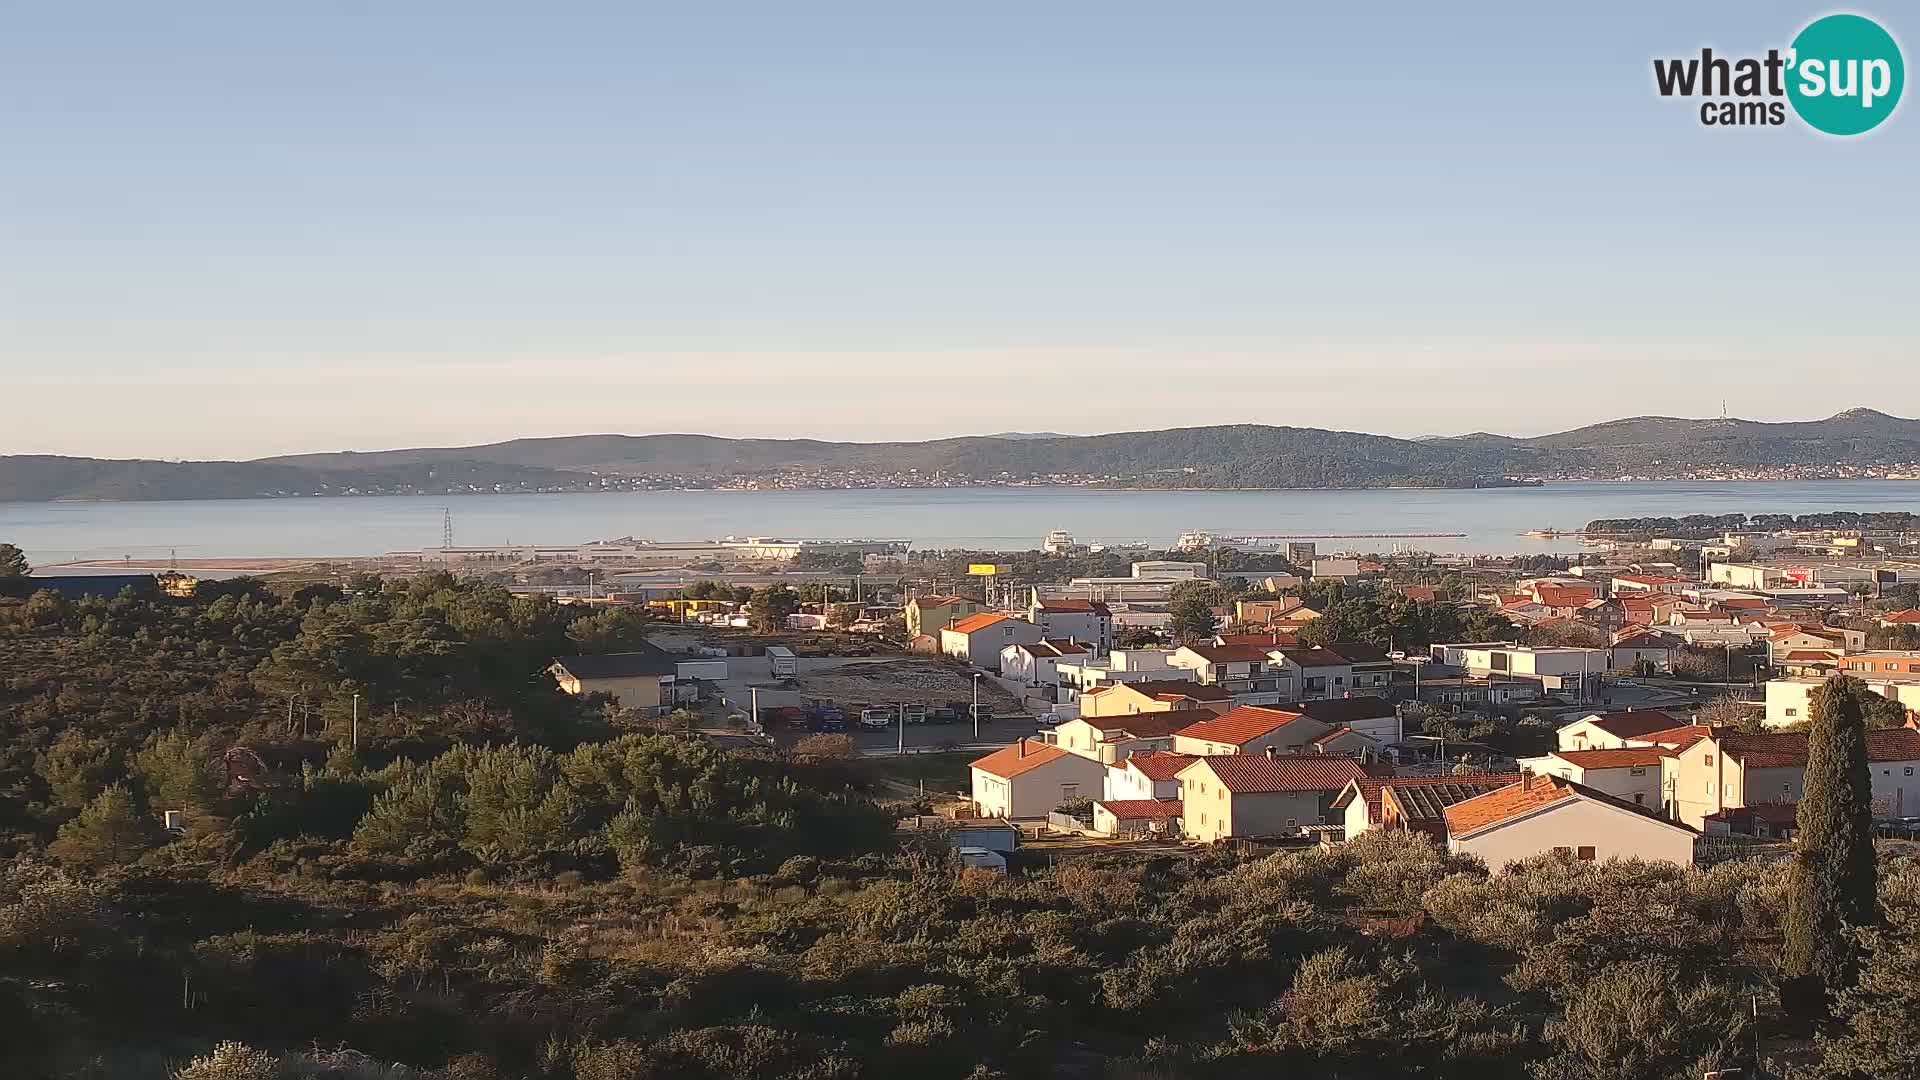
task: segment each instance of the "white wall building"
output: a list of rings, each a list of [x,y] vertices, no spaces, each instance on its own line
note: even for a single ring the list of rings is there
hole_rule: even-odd
[[[1495,874],[1516,861],[1550,853],[1585,861],[1628,859],[1692,865],[1696,834],[1690,829],[1642,812],[1599,792],[1557,776],[1534,775],[1516,784],[1445,808],[1450,850],[1480,857]]]

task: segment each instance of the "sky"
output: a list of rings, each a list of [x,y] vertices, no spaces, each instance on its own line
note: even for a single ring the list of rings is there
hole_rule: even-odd
[[[1703,128],[1694,103],[1655,94],[1651,59],[1783,48],[1823,5],[1738,2],[1684,4],[1079,2],[444,2],[0,2],[0,453],[240,458],[309,450],[467,444],[521,436],[662,431],[883,441],[1017,430],[1087,433],[1220,423],[1298,424],[1408,436],[1487,430],[1524,436],[1642,413],[1805,420],[1861,405],[1920,414],[1916,108],[1908,102],[1871,135],[1837,140],[1800,127]],[[1920,12],[1889,5],[1874,14],[1904,43],[1920,40]]]

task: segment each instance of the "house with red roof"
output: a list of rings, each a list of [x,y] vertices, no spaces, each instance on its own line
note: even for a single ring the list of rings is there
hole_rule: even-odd
[[[1296,835],[1303,827],[1328,823],[1333,799],[1354,780],[1391,773],[1390,767],[1366,767],[1354,759],[1317,754],[1255,754],[1210,755],[1198,758],[1179,773],[1183,805],[1182,828],[1187,838],[1208,842],[1229,838]]]
[[[978,668],[998,671],[1002,650],[1009,645],[1035,643],[1044,639],[1041,628],[1032,623],[1003,612],[982,612],[957,620],[939,631],[943,653]]]
[[[1667,713],[1656,710],[1625,711],[1590,714],[1556,730],[1556,747],[1561,750],[1574,750],[1618,748],[1630,745],[1630,740],[1648,733],[1680,726],[1680,721]]]
[[[1182,836],[1183,803],[1180,799],[1148,800],[1096,800],[1093,809],[1093,833],[1119,838],[1158,837],[1176,839]]]
[[[1670,795],[1668,814],[1683,823],[1700,829],[1708,816],[1727,810],[1770,803],[1795,803],[1801,798],[1809,737],[1805,731],[1773,731],[1754,734],[1716,728],[1666,759],[1664,782]],[[1881,818],[1914,816],[1920,807],[1920,729],[1901,727],[1866,731],[1866,745],[1872,791],[1872,814]]]
[[[1102,795],[1107,767],[1098,761],[1023,737],[1013,744],[971,762],[972,795],[978,816],[1017,819],[1043,818],[1063,802],[1081,798],[1092,799]]]
[[[1343,818],[1345,839],[1350,840],[1368,831],[1396,829],[1419,832],[1443,843],[1447,838],[1444,814],[1445,807],[1509,785],[1523,778],[1519,772],[1499,773],[1471,773],[1413,777],[1368,778],[1352,781],[1334,800],[1329,809]]]
[[[1673,655],[1684,643],[1679,639],[1637,625],[1623,628],[1613,638],[1610,648],[1611,666],[1614,671],[1633,672],[1648,670],[1655,672],[1671,672]]]
[[[1063,749],[1107,763],[1119,763],[1140,752],[1172,750],[1176,732],[1200,722],[1217,718],[1219,714],[1209,708],[1149,711],[1111,716],[1083,716],[1059,723],[1049,735],[1049,742]]]
[[[1076,699],[1081,717],[1099,717],[1203,708],[1222,714],[1232,707],[1231,693],[1224,687],[1203,685],[1198,682],[1169,678],[1125,683],[1115,683],[1082,691]]]
[[[1271,750],[1286,753],[1302,753],[1314,750],[1313,742],[1333,730],[1333,726],[1311,718],[1302,713],[1261,706],[1240,706],[1220,715],[1185,727],[1174,733],[1172,749],[1180,753],[1196,755],[1258,754]]]
[[[1658,811],[1665,806],[1663,787],[1663,762],[1674,753],[1658,745],[1604,749],[1558,750],[1546,755],[1519,759],[1519,767],[1525,773],[1555,775],[1598,790],[1638,806]]]
[[[1540,774],[1444,808],[1449,850],[1480,857],[1495,874],[1517,861],[1549,853],[1586,861],[1632,859],[1692,866],[1696,831],[1666,820],[1604,792],[1560,776]]]
[[[1195,760],[1194,756],[1154,749],[1130,755],[1124,762],[1110,765],[1104,783],[1103,798],[1112,800],[1168,799],[1181,797],[1178,774]]]
[[[1030,605],[1028,619],[1041,628],[1047,639],[1066,639],[1086,645],[1094,655],[1106,655],[1114,646],[1114,617],[1108,605],[1102,601],[1083,599],[1035,599]]]
[[[1895,629],[1908,626],[1920,627],[1920,608],[1913,608],[1888,613],[1881,615],[1878,620],[1880,627],[1887,629]]]

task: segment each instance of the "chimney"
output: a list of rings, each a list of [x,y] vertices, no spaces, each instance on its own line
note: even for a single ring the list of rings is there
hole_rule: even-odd
[[[1277,747],[1269,744],[1264,750],[1265,756],[1270,760],[1276,759],[1278,755]]]
[[[1023,736],[1018,739],[1018,745],[1019,749],[1018,756],[1024,758],[1027,754],[1027,738]]]

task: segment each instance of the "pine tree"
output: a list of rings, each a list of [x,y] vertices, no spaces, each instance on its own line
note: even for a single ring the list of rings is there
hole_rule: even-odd
[[[94,868],[131,862],[156,842],[155,824],[143,814],[126,785],[115,784],[102,792],[84,807],[76,818],[62,826],[50,851],[64,862]]]
[[[1814,1011],[1827,993],[1852,984],[1858,956],[1848,931],[1878,923],[1876,864],[1872,839],[1871,778],[1865,742],[1866,685],[1856,679],[1836,675],[1813,694],[1803,792],[1797,813],[1798,852],[1789,883],[1789,905],[1785,927],[1784,972],[1797,982],[1792,994],[1802,1012]]]

